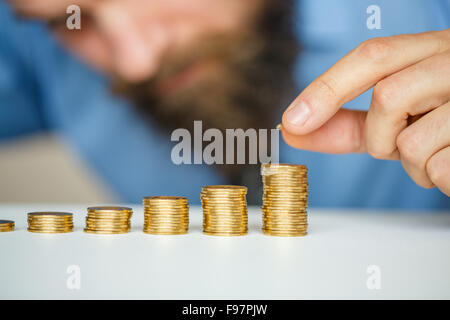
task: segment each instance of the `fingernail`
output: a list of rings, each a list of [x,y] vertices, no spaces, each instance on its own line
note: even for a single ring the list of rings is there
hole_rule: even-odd
[[[302,126],[307,121],[309,117],[311,112],[308,106],[305,102],[301,101],[299,103],[295,105],[288,108],[286,115],[286,120],[294,125],[298,126]]]

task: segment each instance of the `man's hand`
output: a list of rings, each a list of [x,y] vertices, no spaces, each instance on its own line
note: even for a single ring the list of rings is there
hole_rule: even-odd
[[[450,29],[441,31],[372,39],[362,43],[309,85],[286,110],[283,116],[283,137],[288,144],[298,148],[330,153],[367,152],[376,158],[400,160],[405,170],[416,183],[425,188],[437,187],[450,197]],[[368,112],[340,109],[343,104],[353,99],[373,86],[374,88],[371,104]]]

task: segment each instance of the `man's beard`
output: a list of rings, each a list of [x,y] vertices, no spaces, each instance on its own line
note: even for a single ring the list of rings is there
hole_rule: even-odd
[[[171,131],[177,128],[191,128],[194,120],[202,120],[204,128],[216,128],[222,130],[229,128],[270,128],[278,122],[275,116],[279,115],[281,104],[286,98],[286,94],[292,87],[291,71],[292,63],[273,54],[284,55],[277,50],[285,50],[286,46],[273,48],[274,43],[268,43],[259,37],[249,36],[236,39],[229,39],[222,37],[204,41],[194,46],[196,48],[187,57],[177,57],[175,61],[168,61],[159,73],[154,77],[138,84],[132,84],[118,80],[115,84],[115,91],[124,94],[130,99],[139,110],[159,123],[163,129]],[[191,86],[163,96],[158,95],[158,84],[169,75],[175,74],[193,62],[202,61],[203,56],[220,64],[216,74],[207,74],[206,79],[201,79]]]
[[[131,100],[139,111],[160,125],[161,129],[170,132],[177,128],[185,128],[193,132],[193,120],[202,120],[203,130],[214,128],[221,130],[238,128],[272,129],[279,123],[282,110],[292,96],[294,87],[292,72],[298,51],[298,44],[292,32],[279,33],[256,27],[253,32],[232,37],[220,36],[205,40],[194,45],[186,56],[167,59],[158,75],[140,84],[131,84],[118,80],[115,84],[115,91],[125,95]],[[203,61],[203,58],[221,63],[216,73],[199,80],[194,84],[167,95],[158,95],[158,84],[168,75],[173,74],[196,61]],[[218,170],[228,178],[231,183],[240,184],[243,171],[250,168],[246,165],[217,165]]]

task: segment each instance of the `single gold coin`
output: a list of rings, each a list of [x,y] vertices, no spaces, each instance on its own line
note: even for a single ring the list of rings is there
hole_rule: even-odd
[[[129,231],[128,229],[124,230],[117,231],[101,230],[94,230],[85,228],[84,231],[84,232],[94,234],[121,234],[128,233]]]

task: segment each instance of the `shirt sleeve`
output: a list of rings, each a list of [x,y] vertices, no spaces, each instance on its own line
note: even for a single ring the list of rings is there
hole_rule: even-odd
[[[33,23],[25,23],[15,16],[10,7],[2,0],[0,0],[0,141],[9,138],[30,133],[41,130],[45,128],[39,105],[39,93],[37,89],[36,81],[31,63],[32,59],[32,48],[27,40],[32,35]]]

